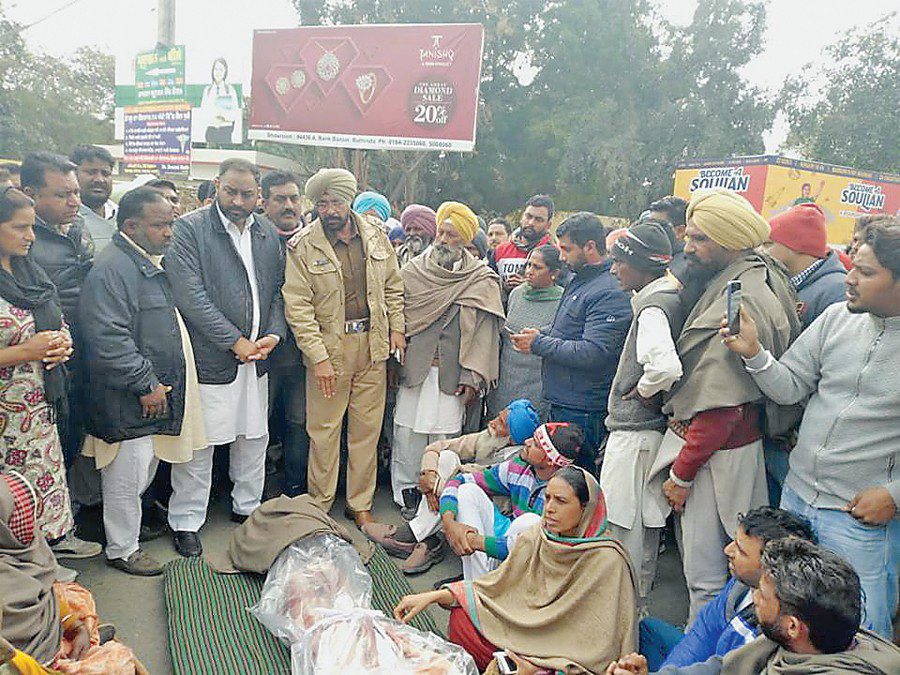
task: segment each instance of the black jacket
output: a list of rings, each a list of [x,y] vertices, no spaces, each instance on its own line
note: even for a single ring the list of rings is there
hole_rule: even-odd
[[[30,252],[32,259],[44,270],[56,287],[65,319],[72,330],[73,336],[77,337],[78,307],[82,285],[92,265],[94,256],[93,243],[80,218],[74,221],[66,235],[62,235],[39,218],[36,217],[34,230],[36,240]]]
[[[108,245],[98,257],[82,288],[80,307],[80,323],[84,340],[86,425],[89,433],[110,443],[155,434],[178,435],[181,429],[185,394],[185,364],[173,297],[166,272],[156,267],[116,232]],[[143,419],[139,397],[150,392],[160,383],[173,387],[168,396],[168,416],[158,419]]]
[[[226,384],[235,380],[239,363],[231,349],[240,337],[251,338],[253,310],[251,287],[242,260],[221,220],[215,203],[182,216],[176,222],[174,240],[163,262],[170,278],[175,299],[190,332],[200,384]],[[284,261],[277,231],[272,224],[254,217],[251,228],[253,258],[260,302],[260,321],[259,336],[276,335],[283,341],[288,337],[281,293],[284,275]],[[268,361],[256,362],[257,375],[261,375],[268,371]]]

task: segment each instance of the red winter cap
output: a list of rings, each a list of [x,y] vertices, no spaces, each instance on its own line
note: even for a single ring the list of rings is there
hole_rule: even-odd
[[[816,203],[805,203],[795,206],[770,220],[771,233],[769,238],[773,242],[780,243],[793,251],[822,259],[828,255],[827,234],[824,213]]]

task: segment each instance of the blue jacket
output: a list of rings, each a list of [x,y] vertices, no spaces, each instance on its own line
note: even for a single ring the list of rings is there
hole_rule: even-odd
[[[531,352],[542,358],[543,397],[552,404],[587,411],[606,412],[609,393],[632,314],[629,298],[622,292],[617,281],[610,273],[611,261],[607,260],[598,265],[585,266],[577,272],[564,291],[551,328],[543,331],[535,340]]]
[[[803,329],[807,328],[830,304],[846,301],[845,291],[846,287],[844,282],[847,272],[836,253],[831,251],[823,264],[811,275],[800,284],[796,289],[800,302],[799,313]]]
[[[701,609],[690,629],[669,654],[662,667],[671,666],[681,667],[702,662],[714,656],[722,656],[754,640],[760,633],[753,605],[749,604],[740,612],[736,611],[741,601],[752,590],[733,576],[719,594]]]

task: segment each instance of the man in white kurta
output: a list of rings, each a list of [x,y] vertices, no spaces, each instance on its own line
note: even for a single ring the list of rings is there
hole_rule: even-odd
[[[232,483],[232,521],[242,522],[260,503],[264,489],[266,448],[268,444],[268,379],[263,363],[286,332],[280,293],[283,265],[277,232],[271,224],[256,220],[253,212],[258,192],[258,172],[254,166],[241,160],[227,160],[220,168],[216,202],[181,218],[176,224],[175,240],[166,265],[172,270],[173,293],[192,333],[200,381],[200,395],[208,447],[195,453],[192,463],[173,466],[172,483],[175,492],[169,506],[169,523],[175,533],[176,548],[183,555],[199,555],[202,550],[196,533],[205,522],[211,482],[214,446],[230,444],[230,476]]]

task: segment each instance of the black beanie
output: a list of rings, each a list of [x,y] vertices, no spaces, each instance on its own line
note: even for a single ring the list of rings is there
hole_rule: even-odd
[[[672,243],[660,223],[644,221],[631,226],[615,242],[610,253],[614,259],[628,264],[636,269],[644,271],[661,271],[666,269],[672,259]]]

